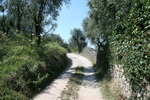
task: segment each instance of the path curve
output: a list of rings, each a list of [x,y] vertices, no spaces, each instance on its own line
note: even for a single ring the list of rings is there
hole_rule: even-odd
[[[85,68],[84,72],[85,72],[84,76],[83,83],[80,87],[79,94],[79,98],[76,100],[103,100],[102,97],[100,90],[97,83],[95,79],[95,76],[92,68],[92,64],[88,59],[84,57],[73,53],[71,53],[67,54],[67,55],[70,60],[70,64],[69,64],[67,69],[56,79],[43,91],[38,95],[33,98],[33,100],[60,100],[59,98],[62,91],[66,86],[69,80],[73,73],[75,73],[75,68],[78,66],[84,66]]]

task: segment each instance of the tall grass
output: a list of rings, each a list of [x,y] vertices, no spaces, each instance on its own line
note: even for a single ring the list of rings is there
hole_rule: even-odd
[[[40,91],[51,81],[64,69],[67,63],[67,61],[66,50],[58,45],[57,43],[44,43],[39,47],[35,46],[35,45],[30,43],[26,38],[20,35],[15,35],[17,36],[7,37],[3,36],[0,40],[0,100],[14,100],[12,99],[19,100],[25,100],[31,98],[34,94],[39,92]]]

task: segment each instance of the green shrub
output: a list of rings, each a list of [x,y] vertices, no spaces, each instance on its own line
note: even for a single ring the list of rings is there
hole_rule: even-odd
[[[1,51],[2,49],[3,53],[0,53],[0,59],[2,59],[0,62],[0,96],[2,100],[11,99],[11,100],[15,99],[19,100],[23,98],[24,99],[28,99],[34,95],[36,93],[40,91],[62,71],[63,71],[67,63],[67,61],[66,50],[58,45],[59,44],[53,43],[43,44],[39,47],[32,45],[25,41],[23,37],[19,35],[20,36],[11,36],[14,38],[8,38],[4,39],[4,40],[8,39],[7,43],[5,42],[0,44],[7,44],[2,46]]]
[[[0,100],[28,100],[28,98],[26,96],[16,92],[16,91],[6,88],[2,90],[1,89],[0,96]]]

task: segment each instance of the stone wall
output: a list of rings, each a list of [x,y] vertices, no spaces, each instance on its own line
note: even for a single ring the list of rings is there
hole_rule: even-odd
[[[123,99],[124,98],[129,99],[129,98],[131,95],[131,88],[129,84],[128,80],[123,74],[124,72],[123,67],[124,66],[120,65],[115,64],[113,67],[112,72],[112,77],[111,84],[110,88],[111,86],[111,91],[114,92],[114,93],[117,97],[119,99]]]
[[[127,80],[123,74],[123,69],[121,65],[114,65],[114,66],[111,72],[112,74],[111,86],[110,86],[113,93],[114,91],[114,94],[118,97],[120,96],[121,98],[120,99],[124,98],[122,97],[129,98],[131,94],[131,89],[129,83],[128,84]],[[96,58],[97,54],[96,50],[95,50],[92,48],[87,47],[85,48],[84,48],[81,54],[86,57],[90,59],[95,63],[96,63]]]
[[[112,70],[111,68],[112,78],[110,86],[111,92],[115,93],[113,94],[117,96],[115,97],[119,99],[117,100],[125,100],[122,98],[124,98],[128,99],[131,95],[133,93],[131,93],[132,91],[130,86],[128,80],[123,74],[124,73],[123,66],[118,64],[114,64],[116,65],[113,65]],[[84,48],[81,54],[86,57],[92,60],[94,64],[95,62],[96,64],[96,60],[97,54],[96,50],[95,50],[91,48],[87,47],[85,48]],[[148,85],[147,90],[147,91],[146,95],[149,96],[150,96],[150,85]]]
[[[96,58],[97,54],[96,50],[92,49],[94,48],[85,47],[82,52],[81,54],[86,57],[92,60],[94,64],[95,62],[96,64]]]
[[[124,98],[129,99],[129,98],[132,94],[132,90],[127,78],[123,75],[124,71],[123,69],[123,65],[115,64],[113,67],[112,72],[111,70],[112,74],[111,87],[112,87],[111,90],[113,92],[118,92],[113,94],[117,94],[117,97],[122,96]],[[148,84],[145,93],[143,90],[144,94],[144,98],[146,98],[143,100],[150,100],[150,84]],[[138,93],[138,100],[142,100],[141,97],[140,93],[139,95]],[[121,99],[120,97],[119,100]]]

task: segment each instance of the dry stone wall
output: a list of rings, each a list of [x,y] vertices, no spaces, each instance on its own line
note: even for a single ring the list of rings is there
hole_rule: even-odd
[[[114,89],[117,93],[114,94],[117,94],[117,96],[122,96],[126,98],[129,98],[131,94],[131,89],[129,83],[128,83],[126,78],[123,74],[123,70],[122,65],[116,65],[118,64],[114,65],[114,66],[112,70],[112,78],[111,85],[113,85],[113,87],[111,88],[114,93]],[[97,51],[92,48],[87,47],[85,48],[84,48],[81,54],[86,57],[90,59],[95,63],[96,63]]]
[[[95,62],[96,64],[96,58],[97,54],[96,50],[92,49],[94,48],[85,47],[82,52],[81,54],[86,57],[92,60],[94,64]]]
[[[111,82],[111,91],[115,93],[118,97],[119,99],[120,99],[124,98],[129,99],[129,98],[131,95],[131,88],[129,84],[128,80],[123,74],[124,72],[123,67],[124,66],[120,65],[115,64],[113,67],[112,72],[112,77],[113,75]],[[120,96],[121,98],[119,98]]]

